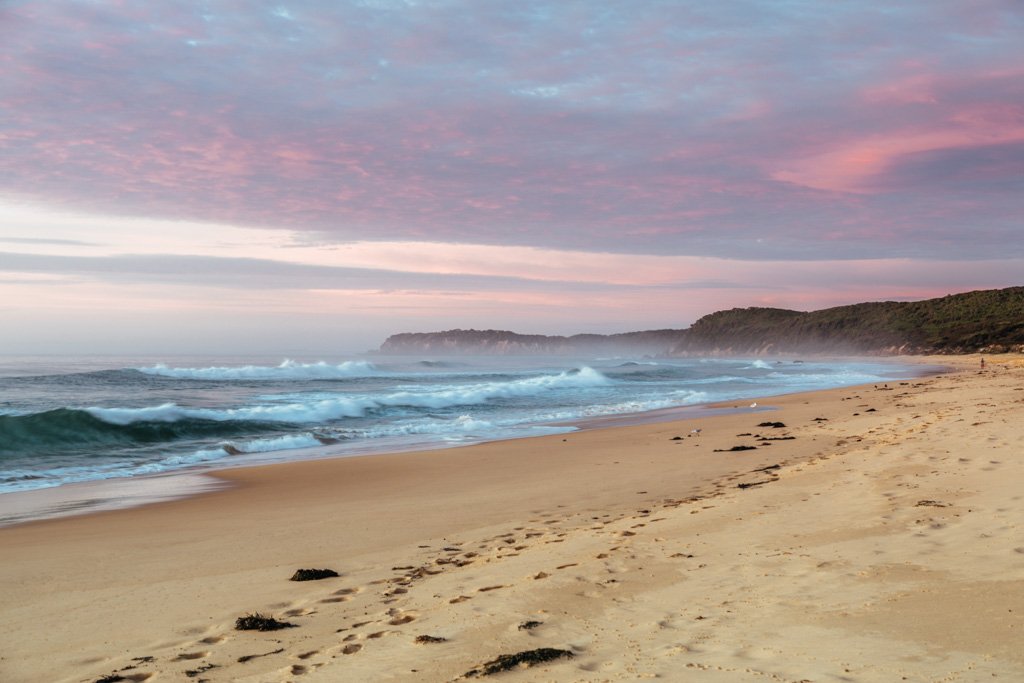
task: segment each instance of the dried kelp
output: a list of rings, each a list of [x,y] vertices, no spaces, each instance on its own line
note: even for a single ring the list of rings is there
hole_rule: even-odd
[[[528,668],[540,664],[564,658],[571,658],[575,655],[571,651],[553,648],[541,648],[512,654],[502,655],[463,674],[465,678],[487,676],[517,668]]]

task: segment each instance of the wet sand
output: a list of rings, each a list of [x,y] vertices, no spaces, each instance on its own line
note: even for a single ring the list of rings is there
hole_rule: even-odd
[[[958,358],[959,372],[903,382],[761,399],[757,410],[725,414],[697,413],[677,422],[642,424],[437,451],[303,462],[218,472],[233,487],[193,498],[0,529],[0,679],[7,681],[185,680],[238,681],[451,681],[502,654],[550,648],[568,656],[498,675],[501,681],[599,681],[678,680],[691,674],[703,681],[959,681],[1024,679],[1024,492],[1024,359],[993,356],[980,372],[977,357]],[[235,619],[252,612],[271,615],[296,627],[270,632],[235,631]],[[332,568],[341,576],[306,583],[287,580],[298,568]]]

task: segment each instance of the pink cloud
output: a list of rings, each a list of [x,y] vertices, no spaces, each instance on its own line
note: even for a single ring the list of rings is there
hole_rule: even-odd
[[[973,19],[947,4],[905,2],[879,22],[871,8],[837,6],[806,14],[783,4],[685,6],[654,3],[596,12],[585,2],[474,5],[460,2],[403,6],[402,11],[347,3],[314,4],[286,19],[265,8],[218,7],[196,12],[185,5],[85,5],[59,1],[1,10],[0,195],[102,214],[163,217],[331,233],[336,240],[429,240],[612,251],[783,259],[915,255],[998,255],[1024,204],[1012,184],[1022,139],[1020,49],[1005,21],[1008,4],[981,2]],[[976,231],[969,240],[959,234],[968,222]],[[938,172],[960,164],[951,181]]]
[[[861,93],[860,113],[871,125],[846,131],[831,141],[825,140],[791,160],[775,163],[770,173],[774,179],[819,190],[866,194],[889,191],[884,182],[885,174],[908,158],[927,153],[960,152],[998,145],[1012,145],[1024,142],[1024,104],[979,98],[977,93],[986,81],[991,84],[991,93],[1013,88],[1024,92],[1024,71],[1016,70],[949,78],[920,73],[864,88]]]

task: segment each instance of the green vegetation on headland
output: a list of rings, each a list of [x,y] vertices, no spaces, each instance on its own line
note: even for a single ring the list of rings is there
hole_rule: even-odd
[[[1024,352],[1024,286],[997,290],[976,291],[916,302],[871,302],[807,312],[770,308],[740,308],[716,312],[700,318],[689,329],[667,329],[608,335],[585,334],[570,336],[525,335],[499,330],[452,330],[443,332],[395,334],[386,340],[379,351],[386,354],[569,354],[627,352],[666,356],[817,353],[846,354],[939,354]]]

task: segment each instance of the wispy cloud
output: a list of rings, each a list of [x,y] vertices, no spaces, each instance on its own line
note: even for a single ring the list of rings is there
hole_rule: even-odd
[[[100,246],[95,243],[79,240],[44,238],[8,237],[0,235],[0,242],[14,244],[37,245],[81,246]]]
[[[1024,142],[1024,72],[1019,70],[1024,13],[1015,2],[941,3],[929,2],[810,5],[802,3],[524,2],[512,3],[420,2],[309,2],[231,6],[184,2],[130,5],[60,1],[9,5],[3,10],[0,192],[74,210],[281,227],[330,234],[334,240],[448,241],[626,252],[784,258],[911,256],[938,258],[991,257],[1024,252],[1024,240],[1003,244],[1024,209],[1017,148]],[[937,181],[937,167],[958,169]]]

